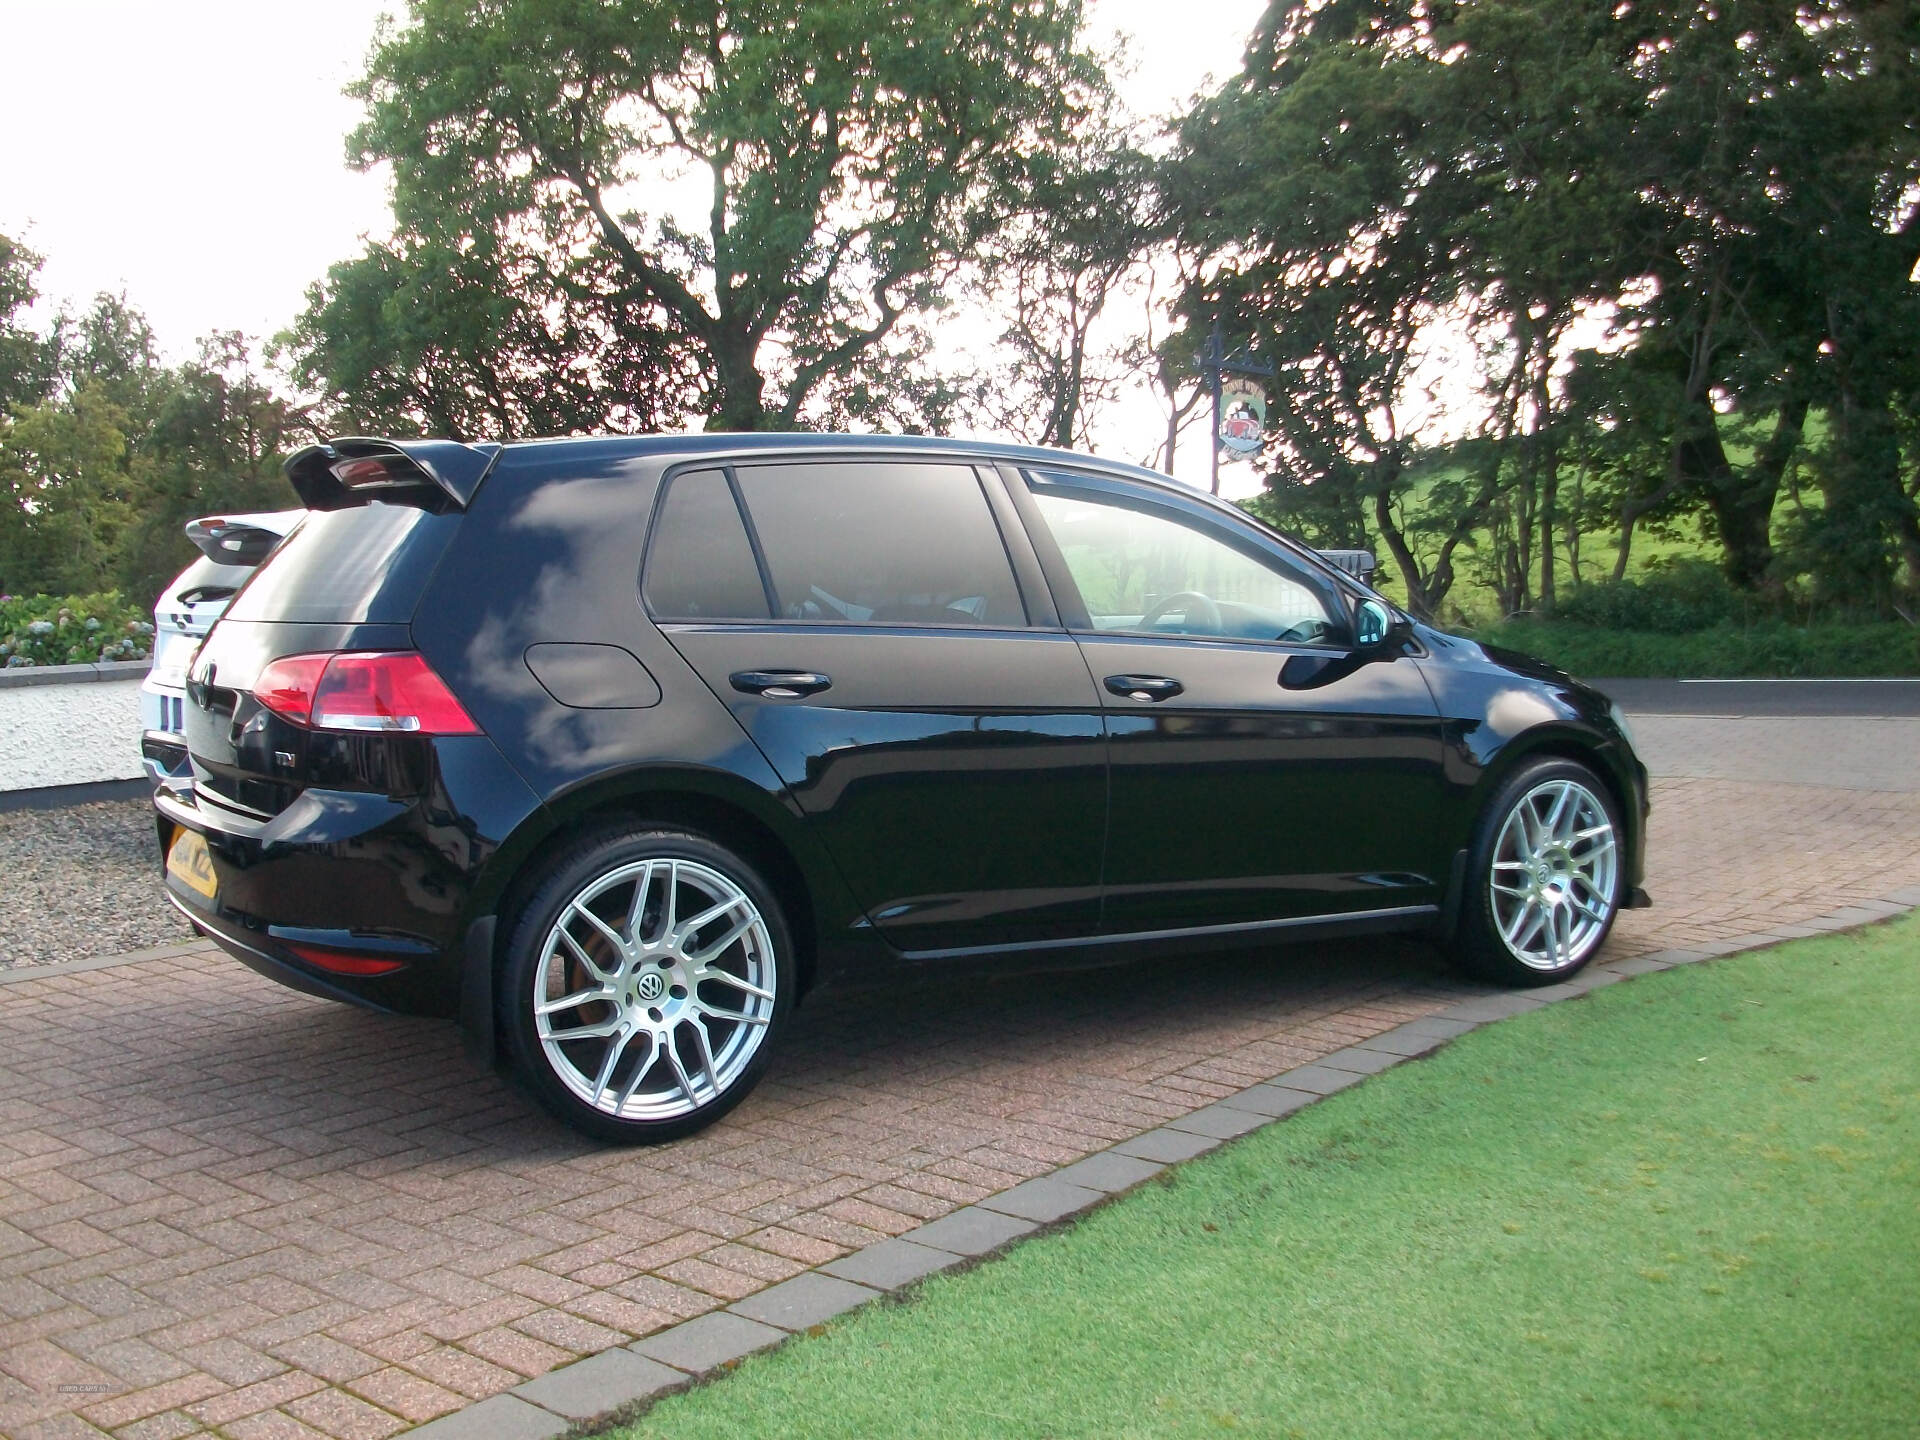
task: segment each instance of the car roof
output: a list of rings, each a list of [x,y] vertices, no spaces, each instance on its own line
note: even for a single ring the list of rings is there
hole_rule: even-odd
[[[489,451],[499,449],[501,463],[524,461],[535,463],[559,458],[562,453],[586,460],[610,460],[648,456],[740,455],[763,451],[791,454],[813,451],[838,454],[870,452],[896,455],[913,452],[1021,464],[1096,468],[1105,473],[1146,483],[1184,497],[1213,500],[1207,493],[1148,467],[1064,449],[1005,442],[925,436],[812,432],[695,432],[634,435],[558,437],[509,441],[496,445],[477,445],[471,448]],[[411,442],[399,441],[398,446],[405,450]]]
[[[531,459],[548,457],[546,452],[564,450],[597,458],[760,451],[857,453],[865,451],[963,454],[1022,463],[1097,465],[1101,468],[1188,491],[1188,487],[1159,472],[1137,465],[1061,449],[1002,442],[924,436],[811,432],[695,432],[634,435],[560,437],[509,441],[500,446],[504,456]]]

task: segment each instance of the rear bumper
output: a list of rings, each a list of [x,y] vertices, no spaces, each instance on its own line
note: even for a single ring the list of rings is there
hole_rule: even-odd
[[[539,806],[530,792],[483,737],[437,740],[432,782],[419,797],[399,798],[376,792],[308,789],[276,817],[260,819],[226,807],[207,793],[164,783],[154,798],[163,884],[172,903],[237,959],[263,974],[303,992],[395,1013],[451,1017],[459,1010],[464,937],[474,915],[490,909],[498,887],[493,863],[502,840]],[[211,876],[210,896],[166,870],[165,858],[182,829],[204,837]]]
[[[380,802],[371,815],[359,807],[329,807],[326,839],[313,834],[314,826],[290,826],[272,837],[178,790],[163,787],[155,795],[162,878],[170,902],[231,954],[256,971],[302,992],[399,1014],[452,1015],[457,999],[457,977],[446,964],[442,906],[406,902],[406,879],[426,879],[404,831],[381,833],[397,818],[383,796],[355,797]],[[164,869],[167,855],[182,828],[204,836],[218,888],[209,898]],[[357,955],[398,964],[386,974],[336,975],[297,952],[296,945],[324,954]],[[465,894],[429,884],[445,900]]]
[[[179,912],[229,954],[257,972],[287,987],[312,996],[390,1013],[391,1007],[381,1004],[377,998],[345,987],[288,957],[273,953],[271,940],[259,939],[189,903],[170,887],[167,898]]]

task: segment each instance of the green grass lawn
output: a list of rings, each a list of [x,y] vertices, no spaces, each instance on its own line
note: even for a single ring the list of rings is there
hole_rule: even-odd
[[[1894,1436],[1920,1429],[1920,923],[1912,921],[1646,977],[1486,1029],[1169,1174],[1065,1230],[966,1273],[932,1278],[908,1304],[874,1306],[655,1408],[619,1436],[1209,1436],[1236,1431],[1273,1436]]]

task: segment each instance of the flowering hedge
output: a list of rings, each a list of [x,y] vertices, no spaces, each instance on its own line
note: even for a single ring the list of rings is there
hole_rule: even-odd
[[[0,596],[0,664],[8,668],[145,659],[151,656],[154,628],[147,611],[123,599],[117,590],[82,596]]]

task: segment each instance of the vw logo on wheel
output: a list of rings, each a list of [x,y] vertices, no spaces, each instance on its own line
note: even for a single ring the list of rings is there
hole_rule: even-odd
[[[639,977],[636,984],[636,993],[642,1001],[650,1002],[660,999],[666,989],[666,982],[660,971],[647,971]]]

